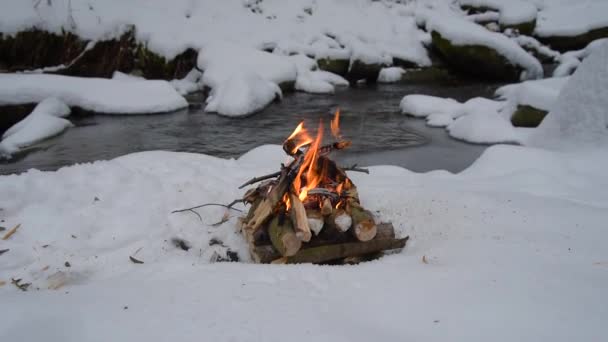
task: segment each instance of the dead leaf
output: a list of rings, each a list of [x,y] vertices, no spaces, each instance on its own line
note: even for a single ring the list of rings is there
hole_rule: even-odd
[[[220,221],[212,224],[213,227],[217,227],[217,226],[221,225],[229,220],[230,216],[228,211],[226,211],[222,217]]]
[[[424,264],[428,264],[429,262],[427,260],[426,256],[424,255],[423,254],[422,261]]]
[[[134,256],[129,256],[129,258],[133,263],[138,264],[144,264],[144,262],[133,257]]]
[[[11,229],[3,236],[2,240],[6,240],[12,236],[20,227],[22,225],[18,224],[16,226]]]

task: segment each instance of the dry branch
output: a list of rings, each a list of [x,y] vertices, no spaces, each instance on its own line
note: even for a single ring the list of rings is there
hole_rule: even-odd
[[[6,233],[2,238],[2,240],[6,240],[8,239],[20,228],[21,224],[17,224],[16,226],[6,232]]]

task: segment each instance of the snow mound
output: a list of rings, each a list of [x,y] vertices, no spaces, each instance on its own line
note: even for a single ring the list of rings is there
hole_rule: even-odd
[[[135,114],[158,113],[176,110],[188,106],[187,102],[167,81],[153,80],[145,80],[141,81],[133,80],[117,80],[94,78],[87,78],[40,74],[0,74],[0,104],[13,104],[38,103],[49,97],[57,98],[71,107],[77,107],[97,113],[118,114]]]
[[[504,111],[508,118],[516,110],[518,105],[525,105],[546,111],[550,111],[555,103],[561,90],[568,81],[570,77],[556,77],[539,80],[531,80],[520,83],[503,86],[496,90],[496,95],[507,101]]]
[[[522,79],[535,79],[543,76],[543,70],[539,61],[528,53],[515,42],[500,33],[492,32],[453,13],[445,11],[430,11],[420,11],[419,14],[425,21],[428,32],[435,31],[456,46],[477,45],[484,46],[494,50],[514,65],[521,67],[524,71],[521,76]]]
[[[458,101],[448,98],[443,98],[432,96],[414,94],[416,95],[407,95],[400,101],[400,108],[402,113],[418,117],[426,117],[431,114],[436,113],[451,113],[457,111],[460,105]]]
[[[542,37],[559,36],[564,36],[569,37],[583,34],[595,29],[608,27],[608,2],[601,0],[586,1],[562,3],[547,1],[545,7],[539,14],[535,31],[535,35]]]
[[[402,76],[406,71],[403,68],[399,67],[390,67],[386,68],[382,68],[378,76],[378,80],[377,81],[381,83],[392,83],[397,82],[401,80]]]
[[[504,25],[515,25],[532,21],[536,19],[537,13],[537,7],[532,3],[527,1],[515,0],[503,1],[505,0],[459,0],[459,5],[470,6],[480,8],[489,8],[498,10],[500,14],[499,18],[499,22]]]
[[[182,95],[187,95],[187,94],[202,90],[205,87],[202,83],[202,73],[196,69],[192,69],[184,78],[180,79],[171,80],[170,83],[176,90],[176,91]]]
[[[538,128],[537,133],[530,138],[530,145],[557,148],[569,148],[580,145],[587,146],[587,145],[596,146],[608,143],[608,42],[604,42],[592,52],[590,56],[583,61],[581,65],[564,86],[560,93],[554,106]]]
[[[246,73],[233,76],[224,82],[218,88],[213,88],[210,95],[207,99],[207,104],[204,111],[211,112],[216,112],[223,115],[230,116],[242,116],[254,113],[262,109],[276,99],[281,98],[282,93],[279,87],[274,83],[265,79],[254,73]]]
[[[494,112],[489,112],[475,111],[459,118],[448,125],[447,129],[450,135],[455,138],[474,143],[517,143],[519,138],[512,124],[506,119]]]
[[[608,42],[608,38],[603,38],[594,41],[588,44],[585,48],[578,50],[574,51],[570,51],[563,54],[558,58],[559,63],[558,67],[554,70],[553,75],[555,77],[560,77],[567,76],[573,73],[580,64],[582,60],[586,58],[596,49],[601,45]]]
[[[68,116],[71,113],[69,107],[58,99],[52,98],[48,98],[39,103],[28,116],[8,129],[2,136],[2,140],[0,143],[0,156],[4,155],[8,156],[17,152],[21,149],[32,145],[40,141],[58,134],[73,125],[69,121],[63,118]]]
[[[334,93],[335,89],[335,86],[348,86],[349,84],[347,80],[340,76],[326,71],[319,70],[315,71],[310,71],[299,74],[295,85],[295,89],[311,93]]]

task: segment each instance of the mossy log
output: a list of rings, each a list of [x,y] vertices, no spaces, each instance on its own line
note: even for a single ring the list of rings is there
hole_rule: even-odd
[[[544,110],[538,109],[531,106],[525,105],[519,105],[516,110],[511,117],[511,122],[514,126],[521,127],[538,127],[548,112]]]
[[[496,51],[488,47],[479,45],[455,45],[435,31],[431,32],[433,45],[444,59],[447,64],[452,66],[457,71],[480,78],[495,80],[514,81],[518,81],[523,70],[521,67],[514,65],[507,59]]]
[[[283,256],[294,256],[302,246],[302,241],[297,236],[291,221],[284,217],[279,217],[282,215],[278,215],[271,220],[268,227],[268,231],[273,247]]]

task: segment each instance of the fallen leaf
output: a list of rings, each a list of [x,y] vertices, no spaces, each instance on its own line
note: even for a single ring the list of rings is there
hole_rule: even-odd
[[[144,262],[133,257],[134,256],[129,256],[129,258],[133,263],[138,264],[144,264]]]
[[[16,226],[11,229],[3,236],[2,240],[6,240],[12,236],[20,227],[22,225],[18,224]]]

